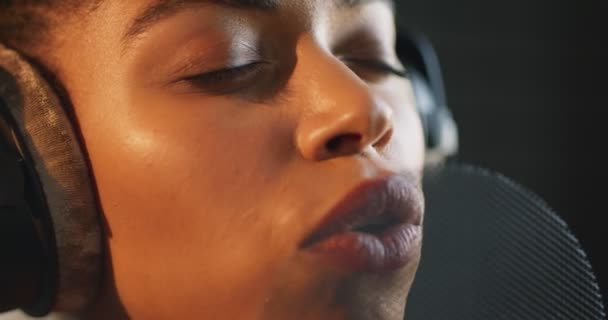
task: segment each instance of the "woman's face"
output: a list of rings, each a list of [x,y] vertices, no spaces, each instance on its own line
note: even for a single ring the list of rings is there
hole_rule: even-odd
[[[386,68],[402,69],[394,53],[394,20],[390,5],[386,1],[295,0],[273,1],[197,1],[159,0],[121,1],[105,1],[86,17],[64,22],[54,55],[58,76],[69,93],[91,162],[106,226],[110,279],[99,304],[115,294],[132,319],[401,319],[405,302],[418,262],[420,243],[414,235],[405,258],[366,237],[346,234],[316,246],[304,243],[327,219],[333,208],[352,205],[346,197],[354,191],[377,185],[387,176],[398,175],[402,179],[388,178],[389,185],[416,187],[405,191],[411,208],[421,208],[419,185],[424,152],[423,139],[409,81]],[[117,319],[110,308],[98,307],[94,316]]]

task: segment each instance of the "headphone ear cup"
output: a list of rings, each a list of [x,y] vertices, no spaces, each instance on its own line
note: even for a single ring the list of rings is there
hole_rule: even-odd
[[[56,271],[53,275],[56,279],[55,284],[52,288],[47,287],[42,290],[57,294],[52,305],[52,310],[65,311],[77,311],[85,307],[96,295],[100,284],[102,268],[102,252],[101,231],[98,208],[89,169],[77,137],[76,131],[54,92],[33,67],[16,52],[6,48],[0,44],[0,98],[4,103],[4,107],[0,106],[0,114],[10,127],[25,164],[27,176],[32,182],[24,197],[29,200],[28,205],[34,211],[31,215],[48,218],[53,228],[49,231],[54,242],[49,245],[57,249],[50,251],[51,259],[57,262]],[[32,315],[41,316],[51,311],[51,305],[43,307],[39,306],[24,310]],[[16,250],[20,248],[21,243],[14,243]],[[42,205],[35,205],[37,199]],[[0,216],[0,224],[5,223]]]
[[[417,109],[420,116],[423,128],[426,145],[426,156],[428,164],[437,163],[448,157],[456,154],[458,150],[458,131],[456,123],[450,111],[446,106],[442,106],[437,100],[434,92],[426,78],[422,75],[413,67],[408,70],[416,102]]]
[[[36,229],[34,222],[25,205],[23,192],[25,188],[25,183],[18,159],[3,139],[2,132],[0,131],[0,250],[2,261],[0,268],[0,312],[13,309],[18,306],[44,304],[45,297],[40,298],[39,289],[45,277],[44,269],[52,269],[51,264],[45,252],[44,243]],[[3,128],[0,118],[0,130]]]
[[[456,154],[458,150],[458,129],[450,111],[446,104],[442,78],[437,57],[431,44],[425,37],[415,33],[399,33],[397,40],[397,54],[406,67],[415,96],[417,109],[419,113],[423,127],[426,145],[426,158],[428,164],[440,162],[446,158]]]

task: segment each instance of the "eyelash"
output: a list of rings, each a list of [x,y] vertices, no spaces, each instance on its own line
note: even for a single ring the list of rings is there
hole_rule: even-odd
[[[252,62],[241,65],[229,68],[222,69],[200,74],[186,78],[187,81],[195,82],[200,85],[212,84],[217,83],[224,81],[229,81],[245,75],[251,73],[257,73],[264,63],[265,62]]]
[[[400,69],[391,65],[391,64],[381,60],[369,59],[351,58],[347,58],[343,61],[360,65],[364,67],[374,69],[378,71],[383,72],[397,76],[403,78],[408,78],[408,74],[407,70]]]
[[[256,61],[229,68],[222,69],[192,76],[185,79],[183,79],[198,87],[221,94],[229,94],[240,90],[248,86],[248,80],[253,80],[267,63],[262,61]],[[342,60],[347,64],[354,64],[358,66],[371,69],[375,72],[379,72],[388,75],[392,75],[404,78],[408,77],[407,71],[399,69],[384,61],[375,59],[345,58]],[[224,82],[242,83],[239,85],[230,85],[223,86]]]

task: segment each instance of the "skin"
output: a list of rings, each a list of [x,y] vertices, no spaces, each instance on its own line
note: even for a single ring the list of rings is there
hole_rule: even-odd
[[[89,156],[106,225],[107,278],[99,300],[79,317],[87,319],[402,319],[406,299],[420,256],[400,270],[381,274],[358,274],[336,269],[299,248],[300,242],[311,233],[329,210],[354,187],[371,178],[397,173],[420,179],[424,158],[422,131],[408,79],[346,61],[345,56],[379,59],[399,67],[394,51],[394,21],[389,5],[375,1],[352,8],[342,7],[325,0],[285,0],[276,11],[231,8],[214,4],[194,4],[155,23],[127,43],[122,35],[149,1],[107,1],[85,15],[66,19],[57,30],[52,53],[43,57],[68,92]],[[183,79],[190,76],[253,61],[262,61],[258,70],[236,80],[211,81],[199,86]],[[370,53],[361,52],[361,48],[378,48]]]

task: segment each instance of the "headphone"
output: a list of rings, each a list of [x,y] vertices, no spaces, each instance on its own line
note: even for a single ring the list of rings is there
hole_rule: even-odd
[[[34,67],[17,53],[0,44],[0,258],[0,312],[21,309],[31,316],[43,316],[52,311],[76,311],[84,308],[93,301],[101,285],[103,253],[101,222],[92,176],[76,129],[52,88],[41,76]],[[455,123],[446,105],[439,65],[433,49],[424,37],[413,34],[399,34],[397,44],[397,51],[408,72],[424,129],[429,163],[454,154],[457,148],[457,132]]]
[[[421,33],[411,32],[402,32],[397,35],[396,49],[399,58],[405,66],[415,97],[417,110],[422,122],[426,146],[426,164],[430,166],[438,164],[458,152],[458,131],[456,123],[447,105],[443,80],[438,58],[435,51],[428,38]]]

